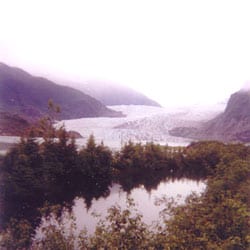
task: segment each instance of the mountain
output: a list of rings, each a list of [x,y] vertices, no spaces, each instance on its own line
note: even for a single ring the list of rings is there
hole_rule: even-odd
[[[192,138],[197,139],[206,139],[219,140],[227,142],[234,141],[246,142],[250,142],[250,90],[241,90],[231,95],[231,96],[223,113],[219,115],[213,119],[206,122],[197,127],[178,127],[171,130],[169,134],[176,136],[180,136]]]
[[[74,87],[79,89],[100,101],[105,105],[113,106],[114,105],[138,105],[155,106],[160,107],[160,104],[150,99],[144,95],[130,88],[123,86],[105,82],[87,82],[89,83],[79,84],[73,84]]]
[[[48,112],[48,102],[51,98],[53,102],[61,107],[61,112],[58,119],[73,119],[85,117],[112,117],[123,116],[120,112],[115,111],[108,108],[100,102],[92,97],[78,90],[68,87],[59,85],[47,79],[40,77],[35,77],[21,69],[8,66],[7,64],[0,63],[0,114],[2,119],[0,124],[3,130],[4,124],[8,124],[8,121],[18,119],[23,119],[28,122],[34,121],[47,114]],[[4,119],[7,122],[3,122]]]

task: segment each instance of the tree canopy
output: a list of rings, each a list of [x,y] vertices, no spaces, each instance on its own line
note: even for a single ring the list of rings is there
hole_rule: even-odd
[[[70,137],[64,128],[55,129],[49,121],[40,124],[48,127],[43,135],[43,140],[37,140],[35,129],[11,149],[2,160],[1,167],[1,183],[4,208],[1,215],[2,233],[1,244],[8,249],[68,249],[74,249],[75,243],[79,244],[79,249],[228,249],[248,249],[250,240],[249,231],[249,204],[250,147],[242,144],[225,144],[213,141],[191,143],[188,147],[173,147],[156,145],[152,143],[144,145],[130,142],[126,144],[117,152],[113,152],[102,144],[96,145],[94,136],[90,136],[85,146],[78,150],[74,139]],[[60,205],[56,211],[59,216],[65,207],[71,208],[75,197],[80,196],[85,198],[87,206],[91,206],[91,199],[109,195],[109,187],[113,181],[121,184],[125,191],[129,191],[135,187],[142,184],[149,190],[157,186],[159,182],[167,178],[181,178],[183,177],[206,180],[207,186],[206,191],[200,196],[191,195],[183,206],[164,200],[166,209],[162,212],[159,218],[159,226],[153,229],[144,224],[139,213],[135,215],[131,212],[135,207],[134,202],[128,199],[128,207],[123,209],[118,206],[110,208],[108,217],[97,226],[96,231],[91,237],[84,233],[78,235],[74,233],[66,235],[64,226],[54,227],[50,225],[44,229],[46,237],[38,241],[33,239],[35,228],[39,225],[45,210],[48,217],[52,215],[54,205]]]

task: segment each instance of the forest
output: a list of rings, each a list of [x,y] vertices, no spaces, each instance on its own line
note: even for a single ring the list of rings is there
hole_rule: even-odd
[[[93,135],[89,137],[87,144],[79,150],[74,140],[63,128],[55,129],[49,119],[43,119],[37,126],[32,129],[2,158],[0,167],[1,193],[0,201],[1,207],[0,221],[1,227],[0,243],[1,249],[179,249],[249,249],[250,238],[249,227],[250,147],[246,145],[237,143],[227,144],[215,141],[207,141],[195,142],[186,147],[178,147],[162,146],[152,143],[143,144],[130,142],[126,143],[119,151],[113,152],[102,143],[97,145]],[[159,216],[159,223],[153,228],[145,224],[132,199],[128,198],[126,208],[122,208],[118,205],[111,207],[105,220],[100,220],[93,235],[88,235],[86,231],[76,232],[75,219],[72,215],[70,228],[66,228],[59,222],[63,212],[66,208],[70,213],[75,197],[83,197],[88,208],[93,198],[105,197],[109,196],[109,187],[114,183],[119,183],[125,191],[130,192],[133,188],[143,185],[149,190],[156,188],[160,181],[167,179],[180,179],[184,177],[195,180],[204,180],[207,185],[206,190],[200,195],[191,194],[184,205],[179,205],[173,200],[163,199],[159,201],[164,204],[165,208]],[[35,230],[40,224],[42,218],[50,218],[54,215],[58,220],[58,226],[48,225],[43,228],[44,237],[40,239],[35,238]]]

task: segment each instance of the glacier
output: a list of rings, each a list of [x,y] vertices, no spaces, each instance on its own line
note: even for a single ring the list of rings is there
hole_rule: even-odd
[[[161,107],[146,106],[140,105],[127,105],[109,106],[111,109],[122,112],[127,117],[111,118],[102,117],[94,118],[85,118],[68,120],[64,120],[57,123],[56,127],[64,126],[66,130],[79,132],[83,138],[76,139],[76,144],[80,147],[85,145],[90,135],[94,135],[96,142],[99,143],[103,142],[107,146],[114,150],[121,148],[126,143],[130,140],[137,143],[144,143],[151,142],[158,143],[162,145],[177,146],[185,146],[194,140],[186,138],[172,136],[167,132],[176,127],[196,127],[203,122],[213,118],[225,110],[226,103],[218,103],[213,105],[195,105],[187,107],[169,107],[165,108]]]

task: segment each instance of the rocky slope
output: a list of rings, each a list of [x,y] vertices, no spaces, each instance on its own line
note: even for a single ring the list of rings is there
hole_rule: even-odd
[[[176,136],[181,136],[196,139],[200,139],[219,140],[227,142],[234,141],[246,142],[250,142],[250,90],[242,90],[233,94],[232,94],[223,113],[219,115],[213,119],[198,126],[194,127],[178,127],[171,130],[169,134]]]

